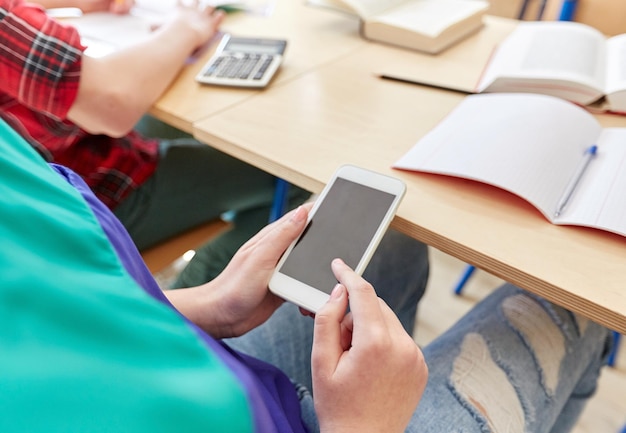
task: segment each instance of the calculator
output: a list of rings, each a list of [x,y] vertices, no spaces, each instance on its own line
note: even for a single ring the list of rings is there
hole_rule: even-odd
[[[236,37],[226,33],[222,39],[215,53],[196,77],[196,81],[206,84],[228,86],[261,88],[266,86],[275,74],[282,61],[287,42],[286,40],[278,39]]]

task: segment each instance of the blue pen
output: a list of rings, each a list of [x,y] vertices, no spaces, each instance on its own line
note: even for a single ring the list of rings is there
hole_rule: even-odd
[[[557,206],[554,215],[555,218],[560,215],[569,202],[577,186],[584,174],[589,164],[597,153],[597,145],[591,145],[584,153],[583,160],[579,166],[565,189]]]

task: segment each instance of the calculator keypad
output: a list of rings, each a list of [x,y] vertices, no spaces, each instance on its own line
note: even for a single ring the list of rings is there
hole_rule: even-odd
[[[271,54],[242,53],[236,52],[224,52],[207,65],[207,67],[202,71],[201,76],[207,82],[211,82],[219,84],[241,85],[245,86],[260,87],[266,84],[270,77],[265,75],[269,72],[273,73],[278,65],[273,65],[273,62],[280,63],[280,56]]]

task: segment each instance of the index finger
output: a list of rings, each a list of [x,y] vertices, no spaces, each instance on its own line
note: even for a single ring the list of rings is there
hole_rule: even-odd
[[[305,210],[308,216],[309,211],[312,207],[313,203],[305,203],[297,208],[292,210],[281,217],[277,220],[270,223],[264,227],[253,237],[243,246],[249,245],[248,246],[259,242],[274,230],[280,225],[285,223],[288,219],[292,218],[295,213],[301,208]]]
[[[355,325],[355,338],[358,331],[357,327],[369,326],[368,327],[384,325],[384,318],[380,306],[378,297],[372,285],[356,273],[340,259],[334,259],[331,265],[334,274],[340,283],[344,285],[347,289],[349,297],[349,303]]]

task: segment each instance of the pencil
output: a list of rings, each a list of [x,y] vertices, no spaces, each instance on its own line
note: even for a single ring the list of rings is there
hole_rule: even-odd
[[[451,86],[443,85],[438,84],[429,82],[413,80],[412,79],[399,77],[386,74],[377,75],[382,79],[417,85],[436,89],[443,90],[451,91],[468,95],[475,94],[476,92],[464,89]]]

